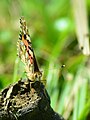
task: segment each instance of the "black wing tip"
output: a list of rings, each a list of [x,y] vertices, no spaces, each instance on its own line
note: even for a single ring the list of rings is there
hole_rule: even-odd
[[[23,15],[22,17],[21,15],[20,22],[21,26],[22,24],[26,24],[26,22]]]
[[[22,17],[21,15],[20,21],[23,20],[25,20],[23,15]]]

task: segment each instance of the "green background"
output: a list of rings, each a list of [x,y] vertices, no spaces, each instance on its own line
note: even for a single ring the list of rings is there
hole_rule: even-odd
[[[75,20],[74,20],[72,8],[71,1],[67,0],[0,0],[0,89],[2,89],[7,86],[11,83],[18,81],[20,77],[24,76],[23,74],[24,70],[22,69],[23,65],[20,62],[17,56],[17,39],[18,41],[20,27],[19,20],[21,16],[24,16],[27,23],[32,42],[32,43],[39,66],[44,76],[43,79],[44,81],[46,78],[46,88],[50,96],[51,100],[51,105],[54,110],[69,120],[89,120],[90,118],[90,73],[89,56],[86,56],[82,54],[81,50],[79,50],[78,43],[75,31]],[[86,3],[87,10],[88,14],[88,19],[89,21],[90,13],[90,4],[89,0],[87,0]],[[66,65],[63,68],[62,65]]]

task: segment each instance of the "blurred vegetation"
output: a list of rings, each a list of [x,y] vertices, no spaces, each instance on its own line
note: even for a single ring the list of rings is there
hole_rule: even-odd
[[[89,56],[87,56],[83,55],[81,49],[80,51],[75,31],[75,22],[72,9],[71,1],[67,0],[12,0],[0,0],[0,56],[0,89],[2,89],[11,83],[12,83],[16,81],[22,76],[21,71],[22,73],[22,65],[19,61],[17,57],[17,50],[16,46],[19,34],[19,20],[21,16],[24,16],[27,22],[32,41],[33,47],[40,67],[43,72],[47,82],[46,86],[49,94],[51,98],[51,104],[53,109],[60,114],[62,114],[66,119],[71,120],[90,120],[90,63]],[[86,1],[88,16],[88,21],[90,21],[90,1],[88,0]],[[65,64],[65,67],[60,67]]]

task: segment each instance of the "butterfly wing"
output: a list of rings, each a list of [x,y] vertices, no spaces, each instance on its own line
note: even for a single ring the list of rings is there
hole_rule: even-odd
[[[39,72],[39,70],[36,60],[33,49],[32,50],[32,46],[29,33],[28,34],[28,30],[25,19],[23,18],[25,17],[21,17],[20,22],[20,27],[21,29],[18,42],[17,43],[18,48],[17,52],[18,50],[18,55],[23,63],[24,63],[26,72],[28,77],[29,77],[36,72]]]

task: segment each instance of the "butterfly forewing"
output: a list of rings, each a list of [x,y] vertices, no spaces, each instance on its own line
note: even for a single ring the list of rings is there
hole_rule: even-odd
[[[21,17],[20,22],[20,29],[21,27],[18,43],[17,41],[18,51],[18,55],[23,63],[24,63],[25,67],[25,70],[29,79],[32,79],[32,76],[36,76],[38,79],[40,75],[41,77],[41,72],[39,70],[36,60],[32,46],[29,33],[28,34],[28,30],[25,19],[23,18],[25,17]]]

